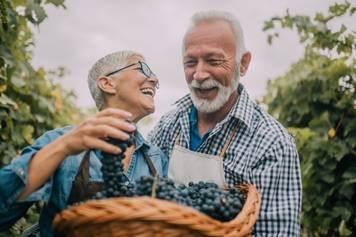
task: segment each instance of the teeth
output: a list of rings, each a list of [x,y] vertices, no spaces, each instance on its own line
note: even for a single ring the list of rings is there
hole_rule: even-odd
[[[144,94],[149,95],[153,97],[154,97],[155,93],[155,91],[151,88],[143,88],[145,89],[141,89],[141,92]]]
[[[211,90],[216,88],[218,87],[212,87],[208,88],[193,88],[200,91],[206,91]]]

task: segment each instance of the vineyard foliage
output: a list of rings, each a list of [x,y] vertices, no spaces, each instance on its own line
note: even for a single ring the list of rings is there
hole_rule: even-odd
[[[340,23],[340,18],[344,19],[352,16],[356,10],[348,1],[330,6],[326,14],[318,13],[313,17],[298,15],[293,16],[288,12],[284,17],[274,17],[265,22],[264,31],[268,32],[268,42],[273,43],[276,39],[281,28],[291,29],[297,31],[301,44],[305,47],[304,56],[291,66],[287,73],[273,80],[269,80],[267,93],[262,101],[267,105],[269,112],[285,125],[295,137],[300,155],[301,161],[303,188],[302,219],[303,232],[305,236],[355,236],[356,232],[356,100],[355,92],[356,80],[356,60],[355,56],[356,38],[355,29],[351,29]]]
[[[71,92],[66,91],[55,80],[63,76],[63,69],[47,70],[43,68],[34,68],[31,63],[34,45],[33,28],[39,27],[39,25],[46,17],[44,6],[48,4],[64,8],[63,0],[0,0],[0,14],[1,12],[0,27],[0,127],[1,131],[0,138],[0,167],[10,163],[19,153],[23,148],[33,142],[33,140],[41,135],[48,130],[75,122],[79,120],[81,112],[74,104],[75,95]],[[23,228],[36,221],[38,217],[38,205],[30,209],[25,218],[21,219],[12,229],[5,233],[0,234],[0,236],[15,236],[19,235]]]

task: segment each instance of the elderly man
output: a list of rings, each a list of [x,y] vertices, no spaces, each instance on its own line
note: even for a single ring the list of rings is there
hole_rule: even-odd
[[[226,12],[209,11],[197,13],[192,18],[192,24],[187,31],[183,40],[183,60],[185,76],[190,92],[176,103],[176,109],[163,116],[158,124],[150,134],[149,139],[170,157],[169,176],[177,181],[184,183],[202,180],[215,182],[221,186],[243,183],[250,183],[256,185],[262,196],[262,201],[259,217],[254,230],[254,236],[300,236],[301,184],[299,160],[293,139],[279,123],[264,111],[250,99],[246,90],[239,82],[239,77],[246,74],[251,58],[251,53],[246,51],[241,26],[234,16]]]

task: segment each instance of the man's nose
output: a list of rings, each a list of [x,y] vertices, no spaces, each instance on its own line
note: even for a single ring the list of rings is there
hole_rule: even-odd
[[[197,63],[195,70],[193,74],[193,79],[199,81],[203,81],[209,78],[210,74],[207,72],[205,67],[204,62],[201,61]]]

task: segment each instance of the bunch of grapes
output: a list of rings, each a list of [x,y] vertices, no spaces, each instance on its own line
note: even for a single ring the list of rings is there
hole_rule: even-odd
[[[197,183],[190,182],[189,185],[180,184],[176,185],[170,178],[161,178],[144,176],[135,184],[134,193],[135,196],[151,196],[156,198],[175,202],[195,209],[219,221],[229,221],[235,218],[237,214],[241,211],[244,201],[244,196],[237,188],[231,188],[224,190],[220,189],[215,183],[201,181]]]
[[[134,138],[132,135],[128,140],[124,142],[114,139],[110,138],[108,142],[119,147],[122,151],[117,155],[112,154],[103,152],[103,159],[101,160],[102,164],[101,170],[103,177],[104,183],[103,190],[97,193],[95,197],[97,199],[125,196],[133,196],[134,189],[134,185],[130,183],[127,177],[124,173],[123,165],[122,161],[125,156],[124,154],[127,148],[133,145]]]
[[[135,184],[131,184],[124,173],[122,161],[126,148],[133,144],[133,136],[128,141],[124,142],[115,140],[110,140],[111,143],[120,147],[123,153],[117,155],[112,155],[107,153],[103,153],[102,165],[102,169],[104,184],[104,188],[101,192],[97,193],[95,198],[99,199],[113,197],[127,197],[148,196],[173,202],[193,208],[215,219],[222,221],[229,221],[235,218],[242,208],[244,200],[243,194],[237,188],[230,188],[226,190],[222,190],[214,183],[207,182],[189,183],[189,185],[175,184],[174,181],[168,178],[158,177],[142,176]]]

